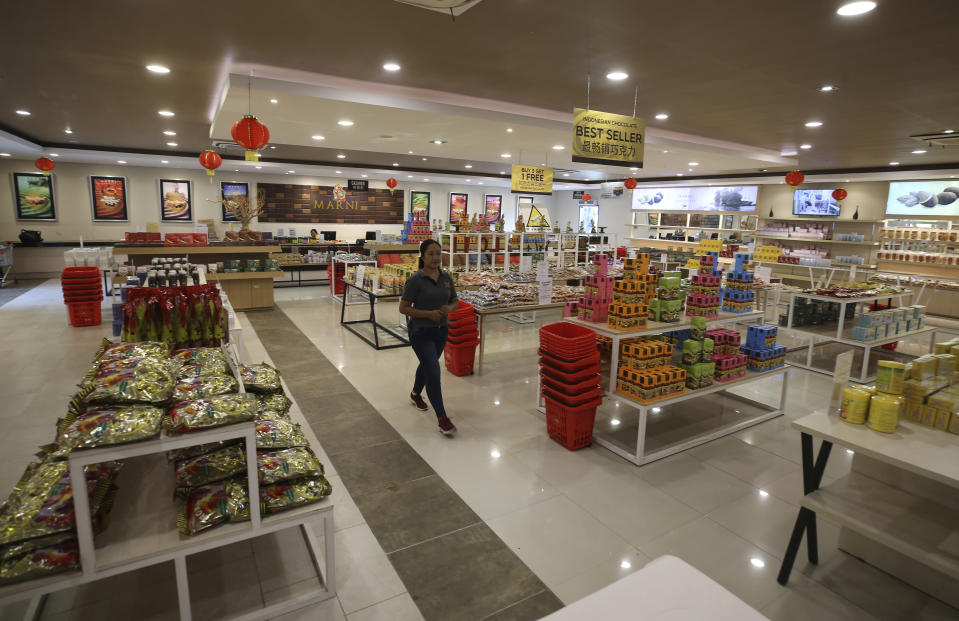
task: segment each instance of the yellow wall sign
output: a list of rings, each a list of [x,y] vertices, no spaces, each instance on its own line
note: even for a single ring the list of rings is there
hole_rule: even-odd
[[[552,194],[553,174],[554,169],[536,166],[512,165],[511,189],[515,193],[544,194]]]
[[[642,167],[645,141],[645,120],[641,118],[583,109],[575,108],[572,149],[572,162]]]

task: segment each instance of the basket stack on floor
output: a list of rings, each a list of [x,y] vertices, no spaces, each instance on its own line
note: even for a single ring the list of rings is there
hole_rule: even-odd
[[[544,325],[540,330],[540,378],[541,392],[546,405],[547,431],[550,437],[571,450],[587,447],[592,441],[592,431],[597,407],[602,403],[602,388],[600,384],[600,354],[597,349],[595,335],[592,330],[566,322]]]
[[[463,376],[471,374],[473,370],[476,348],[479,342],[479,336],[477,324],[477,317],[473,306],[464,302],[460,301],[457,309],[449,314],[449,326],[448,339],[444,351],[444,358],[447,369],[456,376]]]
[[[98,267],[66,267],[61,274],[61,280],[64,302],[68,308],[69,320],[73,327],[94,326],[101,324],[101,303],[103,299],[103,289],[100,279],[100,271]]]

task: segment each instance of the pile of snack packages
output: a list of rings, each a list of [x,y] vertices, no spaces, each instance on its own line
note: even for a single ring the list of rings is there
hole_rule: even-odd
[[[901,418],[929,427],[959,435],[959,339],[934,344],[934,353],[921,356],[908,363],[901,363],[890,361],[878,361],[875,386],[849,385],[843,391],[840,416],[844,421],[854,424],[864,424],[871,429],[885,433],[894,433]]]
[[[165,429],[170,437],[245,421],[255,421],[260,507],[264,515],[319,501],[332,492],[324,470],[298,425],[289,418],[290,399],[284,394],[278,372],[267,364],[237,365],[237,375],[221,348],[185,348],[172,350],[165,342],[112,343],[105,340],[63,419],[57,420],[55,440],[42,448],[0,508],[0,585],[79,568],[79,559],[69,458],[71,452],[153,439]],[[169,453],[179,506],[178,529],[185,535],[195,535],[224,522],[250,519],[245,448],[242,440],[188,447]],[[118,489],[116,482],[122,464],[116,460],[86,466],[86,483],[90,501],[90,516],[95,534],[104,531]]]
[[[126,290],[126,302],[123,306],[123,322],[120,336],[123,341],[132,342],[151,341],[165,343],[173,347],[186,347],[217,346],[226,341],[228,333],[228,316],[224,310],[219,292],[215,284],[181,287],[133,287]]]

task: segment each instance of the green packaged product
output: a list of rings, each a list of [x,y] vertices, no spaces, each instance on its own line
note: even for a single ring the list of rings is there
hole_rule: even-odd
[[[130,405],[89,410],[81,414],[71,411],[61,423],[61,428],[56,441],[55,455],[64,456],[70,452],[77,449],[120,444],[153,438],[160,433],[164,413],[163,409],[146,405]]]
[[[0,584],[7,584],[21,581],[79,568],[79,552],[75,533],[60,533],[54,535],[36,538],[18,542],[0,548]]]
[[[234,377],[226,375],[210,375],[195,377],[182,377],[177,379],[172,398],[176,401],[191,400],[226,394],[236,393],[238,389],[238,383]]]
[[[702,362],[711,362],[714,351],[714,343],[713,339],[706,338],[701,342],[703,343],[702,350]]]
[[[135,366],[118,368],[98,366],[91,370],[72,403],[77,410],[85,409],[83,404],[109,405],[138,403],[159,404],[168,401],[173,393],[176,374],[176,363],[168,360],[139,359]]]
[[[212,361],[227,363],[227,359],[222,350],[218,348],[210,347],[200,347],[196,348],[183,348],[175,350],[171,353],[171,357],[176,358],[185,363],[200,363]]]
[[[287,420],[258,420],[256,426],[256,449],[270,449],[289,448],[309,445],[309,442],[298,425]]]
[[[698,363],[703,360],[703,341],[688,339],[683,342],[682,351],[683,351],[682,358],[683,364],[690,365]]]
[[[194,488],[190,490],[181,508],[177,522],[179,531],[186,535],[195,535],[227,521],[244,521],[249,519],[249,496],[245,477],[235,477]]]
[[[169,356],[169,348],[168,344],[162,342],[148,341],[124,343],[114,343],[105,338],[95,356],[97,360],[134,357],[142,357],[165,358]]]
[[[326,478],[322,475],[308,477],[262,486],[259,491],[261,510],[265,515],[320,501],[331,493],[332,489]]]
[[[287,480],[308,476],[315,476],[324,474],[324,469],[319,460],[309,447],[294,447],[285,449],[273,450],[263,450],[257,452],[259,480],[261,484],[271,484]]]
[[[227,478],[244,472],[246,468],[246,454],[243,445],[232,445],[208,453],[176,462],[175,467],[175,483],[177,488],[190,488]]]
[[[288,413],[293,402],[282,391],[273,393],[261,394],[257,395],[258,404],[261,412],[269,410],[284,413]]]
[[[707,326],[706,317],[694,316],[690,320],[690,338],[694,340],[704,340]]]
[[[204,377],[213,375],[224,376],[232,376],[233,372],[229,364],[225,361],[213,359],[208,360],[188,363],[183,365],[179,370],[177,374],[179,378]]]
[[[163,422],[169,432],[179,433],[220,426],[254,419],[257,406],[254,396],[248,393],[222,395],[196,400],[178,402],[171,406]]]
[[[258,393],[268,393],[282,390],[282,386],[280,380],[280,376],[277,370],[268,364],[263,363],[254,365],[239,365],[240,376],[247,391]]]

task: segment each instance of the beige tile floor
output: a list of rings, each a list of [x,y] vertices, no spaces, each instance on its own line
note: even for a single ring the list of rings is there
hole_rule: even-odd
[[[408,348],[377,352],[339,326],[339,308],[329,298],[326,286],[276,290],[278,305],[427,462],[565,603],[572,602],[639,568],[660,554],[673,553],[694,565],[772,619],[956,619],[959,612],[836,550],[836,526],[821,525],[821,565],[814,567],[800,559],[787,588],[774,581],[801,495],[799,438],[788,422],[824,406],[829,381],[825,375],[792,370],[786,415],[640,469],[597,446],[572,453],[546,438],[544,418],[535,411],[537,327],[558,315],[540,315],[536,324],[518,325],[497,318],[489,322],[486,372],[483,376],[443,377],[447,408],[460,431],[452,442],[436,433],[433,413],[420,413],[406,402],[416,359]],[[9,490],[37,445],[50,440],[52,421],[63,408],[72,385],[87,367],[91,352],[109,328],[68,329],[55,280],[0,307],[0,325],[17,327],[0,332],[0,347],[19,357],[0,390],[5,405],[0,421],[10,432],[0,435],[0,494]],[[419,612],[344,489],[334,478],[339,597],[318,607],[287,615],[284,619],[421,619]],[[279,534],[199,559],[190,567],[202,585],[194,600],[214,617],[234,605],[247,608],[311,585],[302,545]],[[50,598],[44,619],[129,618],[129,602],[143,601],[146,618],[175,618],[175,608],[164,608],[173,571],[127,577],[125,598],[104,587],[67,591]],[[269,360],[248,322],[244,322],[245,359]],[[849,468],[852,456],[836,447],[825,477],[841,477]],[[778,394],[778,383],[755,385],[755,396]],[[380,315],[385,320],[396,311],[384,303]],[[360,318],[366,308],[354,307],[347,312]]]

